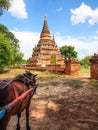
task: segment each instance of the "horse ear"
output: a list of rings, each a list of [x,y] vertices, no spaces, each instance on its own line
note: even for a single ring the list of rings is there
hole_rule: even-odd
[[[25,73],[30,73],[30,70],[25,70]]]
[[[38,75],[36,74],[33,76],[36,77]]]
[[[26,74],[30,76],[33,74],[30,72],[30,70],[24,72],[26,73]]]

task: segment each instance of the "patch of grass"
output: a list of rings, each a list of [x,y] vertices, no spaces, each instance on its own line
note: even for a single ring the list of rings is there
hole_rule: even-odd
[[[38,86],[43,87],[45,86],[46,87],[50,84],[47,83],[42,83],[38,84]]]
[[[54,81],[52,82],[50,82],[40,83],[40,87],[47,86],[55,86],[61,83]]]
[[[91,80],[89,84],[91,86],[97,88],[98,91],[98,80]]]
[[[21,74],[25,72],[25,69],[12,69],[8,71],[0,74],[0,79],[7,79],[12,78],[19,74]],[[30,70],[30,72],[34,74],[38,74],[38,77],[45,78],[50,78],[54,77],[59,76],[58,74],[50,73],[46,72],[48,73],[44,72],[36,71]]]
[[[47,78],[52,78],[60,75],[58,74],[51,73],[49,72],[45,72],[35,71],[31,71],[32,73],[37,74],[38,74],[38,77]]]
[[[14,77],[19,74],[21,74],[25,72],[25,70],[21,69],[10,69],[10,70],[4,73],[1,73],[0,75],[0,79],[9,79]]]
[[[59,83],[55,81],[56,82],[50,82],[49,85],[54,86],[58,85]]]
[[[79,76],[83,76],[90,77],[90,67],[86,68],[82,67],[80,67],[80,69],[78,73]]]
[[[67,85],[73,88],[77,89],[81,87],[83,82],[83,81],[72,79],[70,80],[69,80],[63,83],[65,85]]]
[[[47,78],[56,77],[56,75],[52,73],[41,73],[40,72],[39,77],[46,77]]]

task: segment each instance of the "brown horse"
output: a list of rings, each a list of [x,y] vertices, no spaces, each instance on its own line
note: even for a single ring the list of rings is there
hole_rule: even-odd
[[[26,71],[25,73],[17,76],[11,80],[7,81],[2,81],[0,84],[0,107],[1,107],[5,106],[13,101],[32,87],[33,87],[33,91],[32,95],[30,95],[26,97],[20,102],[19,101],[18,105],[9,112],[1,119],[0,120],[0,130],[6,130],[7,128],[8,123],[11,117],[11,115],[17,115],[18,119],[18,121],[17,125],[16,130],[20,130],[20,125],[19,121],[20,119],[21,113],[25,108],[26,110],[26,129],[29,130],[30,130],[29,121],[29,109],[31,97],[32,97],[36,90],[36,75],[35,75],[30,72]]]

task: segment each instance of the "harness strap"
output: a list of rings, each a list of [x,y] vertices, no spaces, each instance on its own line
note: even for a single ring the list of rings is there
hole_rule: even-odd
[[[23,75],[27,80],[31,81],[33,80],[30,80],[27,76]]]
[[[15,78],[11,80],[7,83],[7,84],[2,87],[2,88],[6,88],[9,84],[15,80]]]

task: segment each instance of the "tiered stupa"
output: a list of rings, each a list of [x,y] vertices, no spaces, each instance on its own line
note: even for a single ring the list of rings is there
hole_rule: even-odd
[[[48,26],[48,24],[46,16],[44,18],[44,22],[41,34],[40,35],[40,39],[37,45],[34,47],[32,56],[29,61],[32,66],[46,67],[47,69],[47,65],[48,66],[56,64],[56,66],[60,66],[62,69],[62,67],[64,68],[65,66],[64,59],[63,59],[59,50],[56,43],[55,44],[54,35],[52,39],[51,36]]]

